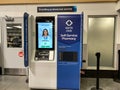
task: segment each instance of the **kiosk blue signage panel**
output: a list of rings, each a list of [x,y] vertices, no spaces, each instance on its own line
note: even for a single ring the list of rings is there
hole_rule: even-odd
[[[58,15],[58,37],[57,50],[58,48],[57,57],[58,57],[57,60],[58,60],[57,63],[57,85],[58,89],[65,89],[80,90],[80,68],[82,57],[82,14],[73,14],[71,15]]]
[[[27,67],[28,65],[28,20],[29,14],[25,12],[24,15],[24,66]]]

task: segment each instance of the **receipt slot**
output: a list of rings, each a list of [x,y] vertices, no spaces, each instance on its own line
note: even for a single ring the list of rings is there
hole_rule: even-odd
[[[30,27],[31,33],[29,35],[29,39],[28,41],[30,46],[29,47],[29,52],[30,52],[29,56],[30,60],[29,65],[29,86],[30,88],[43,89],[56,89],[56,79],[57,71],[55,51],[55,34],[54,36],[55,29],[54,31],[55,23],[55,17],[53,16],[37,16],[39,17],[35,17],[35,19],[36,20],[31,20],[30,25],[33,25],[33,27]],[[34,16],[33,18],[34,19]]]
[[[58,37],[57,50],[57,57],[58,55],[57,60],[57,88],[60,89],[78,90],[80,90],[80,72],[82,57],[82,14],[77,14],[73,15],[74,14],[70,15],[58,15],[58,29],[57,33]]]

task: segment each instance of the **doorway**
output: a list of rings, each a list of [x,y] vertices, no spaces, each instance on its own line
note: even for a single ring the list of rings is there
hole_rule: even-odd
[[[95,54],[96,52],[100,52],[101,53],[100,62],[100,68],[104,70],[108,70],[109,68],[111,71],[111,68],[114,68],[114,52],[115,36],[115,16],[89,16],[88,21],[88,67],[92,69],[96,68],[96,60],[97,62]]]

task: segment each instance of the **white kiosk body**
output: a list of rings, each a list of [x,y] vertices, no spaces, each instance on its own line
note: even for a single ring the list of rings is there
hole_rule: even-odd
[[[28,30],[29,34],[28,43],[29,49],[28,53],[29,51],[29,86],[30,88],[43,89],[56,89],[57,87],[57,67],[56,60],[57,60],[55,55],[56,51],[55,41],[55,17],[53,16],[48,16],[50,17],[44,16],[35,17],[35,18],[31,16],[28,20],[29,20],[28,26],[29,26]],[[49,37],[44,38],[46,37],[43,34],[45,29],[49,30],[47,32]]]

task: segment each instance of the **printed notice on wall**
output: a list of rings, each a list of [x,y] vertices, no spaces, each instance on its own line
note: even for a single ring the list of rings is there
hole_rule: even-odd
[[[77,10],[76,6],[57,6],[51,7],[53,6],[49,6],[47,7],[37,7],[37,12],[76,12]]]

